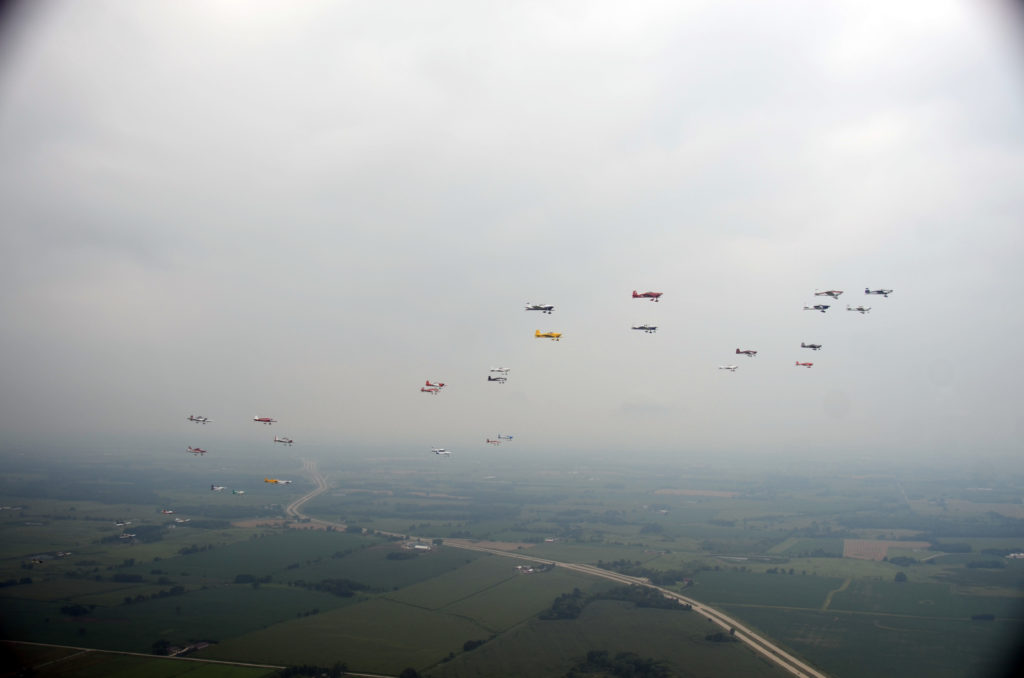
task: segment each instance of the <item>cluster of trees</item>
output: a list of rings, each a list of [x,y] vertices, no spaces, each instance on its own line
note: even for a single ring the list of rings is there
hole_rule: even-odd
[[[632,603],[638,607],[680,610],[691,610],[691,606],[672,598],[668,598],[659,591],[651,587],[635,585],[625,585],[587,595],[577,587],[570,593],[562,594],[554,600],[551,607],[539,614],[540,619],[548,620],[577,618],[586,606],[596,600],[618,600]]]
[[[207,545],[199,546],[195,544],[190,545],[192,546],[184,547],[178,550],[178,554],[183,555],[188,555],[196,553],[203,552],[208,550],[212,550],[214,547],[208,544]]]
[[[335,579],[327,579],[317,582],[307,582],[303,580],[298,580],[292,583],[293,585],[304,588],[308,590],[323,591],[341,597],[353,597],[357,591],[366,591],[371,590],[369,586],[352,580],[341,578]]]
[[[336,678],[346,675],[347,671],[347,665],[339,662],[330,667],[323,667],[312,665],[300,665],[290,666],[279,670],[276,675],[280,678],[291,678],[307,676],[313,677]]]
[[[640,561],[631,561],[623,559],[607,563],[601,560],[597,562],[598,567],[630,576],[647,578],[653,584],[661,586],[669,586],[685,579],[692,578],[692,573],[681,570],[653,570],[642,566]]]
[[[138,603],[153,599],[157,599],[184,594],[186,591],[184,587],[176,585],[167,590],[162,590],[149,596],[140,594],[133,597],[129,596],[125,596],[122,604],[126,605],[134,603]]]
[[[593,650],[588,652],[585,659],[572,667],[566,674],[566,678],[581,678],[589,675],[612,676],[616,678],[667,678],[673,674],[663,661],[641,657],[635,653],[629,652],[619,652],[612,657],[606,650]]]

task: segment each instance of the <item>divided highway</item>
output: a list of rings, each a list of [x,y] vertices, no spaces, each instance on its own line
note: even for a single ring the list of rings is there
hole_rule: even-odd
[[[735,637],[755,651],[786,670],[797,678],[828,678],[826,674],[815,669],[765,638],[755,633],[733,618],[705,604],[672,591],[652,585],[645,579],[629,576],[585,564],[568,563],[486,547],[465,539],[444,539],[444,545],[452,547],[534,562],[549,564],[586,574],[622,583],[649,586],[658,590],[667,596],[692,606],[693,611],[704,616],[728,631],[735,629]],[[344,528],[344,524],[310,518],[299,510],[304,504],[327,489],[326,481],[313,460],[303,459],[303,472],[309,475],[316,486],[313,490],[290,504],[286,509],[287,514],[297,519],[305,519],[314,524]]]

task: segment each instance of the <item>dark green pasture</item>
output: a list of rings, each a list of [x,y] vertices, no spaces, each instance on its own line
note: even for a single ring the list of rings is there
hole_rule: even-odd
[[[76,648],[41,647],[11,643],[4,643],[0,650],[0,666],[7,670],[17,670],[37,678],[135,678],[142,676],[149,678],[177,678],[186,676],[190,678],[270,678],[278,672],[274,669],[217,664],[169,658],[132,656],[96,651],[84,652]]]
[[[733,603],[818,609],[823,605],[829,592],[839,588],[844,580],[840,578],[795,574],[772,574],[760,572],[704,571],[695,575],[693,585],[681,591],[686,595],[711,605]]]
[[[636,652],[639,656],[664,661],[674,675],[696,678],[782,678],[786,673],[756,655],[740,643],[716,643],[705,640],[705,635],[721,630],[694,612],[641,608],[619,601],[597,601],[588,605],[578,619],[550,621],[531,620],[469,652],[457,653],[453,660],[430,667],[427,672],[439,678],[517,677],[556,678],[563,676],[591,650],[606,650],[612,655],[618,652]]]
[[[971,595],[958,593],[952,585],[938,583],[854,581],[843,591],[838,592],[834,595],[829,609],[836,611],[866,612],[916,616],[967,619],[975,615],[990,614],[1001,619],[1014,619],[1024,622],[1024,597]]]
[[[722,605],[725,611],[760,631],[823,670],[827,675],[845,678],[876,678],[880,676],[928,676],[932,678],[962,678],[966,676],[1002,676],[1001,665],[1018,650],[1020,637],[1024,637],[1024,625],[1019,621],[977,621],[895,616],[861,613],[780,609]]]
[[[322,612],[355,602],[355,599],[341,598],[325,593],[281,586],[224,585],[219,587],[136,603],[97,607],[87,614],[73,618],[61,612],[62,603],[17,599],[4,600],[3,638],[69,645],[83,645],[103,649],[148,652],[156,640],[164,639],[176,644],[206,640],[222,640],[276,624],[316,610]]]

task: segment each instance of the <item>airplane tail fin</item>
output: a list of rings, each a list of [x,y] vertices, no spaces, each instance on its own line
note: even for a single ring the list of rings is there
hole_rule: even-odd
[[[740,354],[741,352],[739,348],[737,348],[735,352],[737,353],[735,354]]]
[[[637,298],[640,296],[635,289],[634,291],[633,289],[632,296],[633,298]]]
[[[541,334],[539,330],[535,330],[535,337],[539,337],[540,335]]]

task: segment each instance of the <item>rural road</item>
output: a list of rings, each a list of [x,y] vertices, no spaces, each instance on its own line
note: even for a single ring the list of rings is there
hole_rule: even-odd
[[[578,572],[622,583],[647,586],[657,589],[666,596],[692,606],[693,611],[699,613],[720,626],[728,632],[735,628],[735,637],[753,650],[781,667],[797,678],[828,678],[826,674],[820,672],[729,616],[700,602],[670,590],[651,585],[647,580],[629,576],[585,564],[569,563],[486,547],[465,539],[444,539],[444,545],[464,549],[535,562],[546,563]],[[344,524],[310,518],[301,512],[301,506],[327,489],[327,483],[313,460],[303,459],[302,471],[310,477],[316,486],[313,490],[290,504],[285,510],[288,515],[298,519],[306,519],[315,524],[345,528]]]

